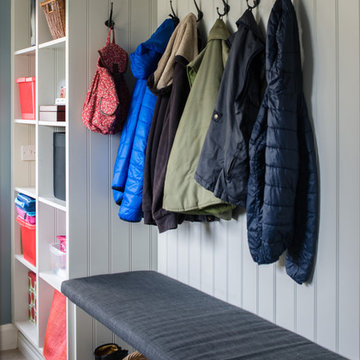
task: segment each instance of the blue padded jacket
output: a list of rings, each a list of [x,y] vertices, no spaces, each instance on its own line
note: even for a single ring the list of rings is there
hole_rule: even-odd
[[[166,19],[149,39],[138,46],[135,52],[130,55],[132,73],[137,80],[133,93],[129,112],[121,137],[114,169],[112,185],[114,200],[120,206],[119,213],[119,217],[124,220],[134,222],[139,222],[142,217],[142,212],[141,208],[146,144],[153,114],[155,108],[156,98],[147,87],[147,78],[156,70],[158,62],[165,50],[168,42],[175,27],[175,22],[171,19]]]
[[[268,86],[252,133],[249,147],[250,171],[248,186],[247,211],[248,241],[252,257],[259,264],[275,262],[285,250],[287,250],[286,269],[289,276],[300,284],[308,280],[311,275],[317,238],[318,222],[318,182],[316,158],[312,129],[309,120],[302,85],[301,59],[298,29],[296,15],[291,0],[277,0],[271,13],[267,32],[266,69]]]

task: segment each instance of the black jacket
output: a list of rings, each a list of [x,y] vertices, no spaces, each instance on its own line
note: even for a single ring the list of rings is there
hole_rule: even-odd
[[[287,248],[286,267],[288,275],[300,284],[308,280],[312,270],[317,237],[318,219],[318,183],[316,157],[312,130],[308,117],[302,86],[302,71],[298,29],[296,15],[291,0],[277,0],[272,10],[268,24],[267,39],[266,69],[268,86],[251,138],[249,147],[250,163],[250,173],[248,186],[247,213],[248,238],[251,255],[258,264],[275,262]]]
[[[164,89],[160,90],[157,105],[157,109],[154,114],[153,123],[150,136],[152,136],[151,143],[152,148],[151,155],[154,159],[148,159],[151,169],[152,176],[151,180],[152,188],[143,193],[143,202],[144,220],[146,224],[155,223],[158,227],[160,233],[170,229],[176,228],[178,224],[184,220],[184,215],[167,211],[162,208],[163,194],[167,165],[170,153],[180,119],[190,90],[189,84],[187,79],[186,66],[188,62],[183,56],[175,56],[173,79],[173,84]],[[152,79],[149,79],[149,85],[154,93],[156,89],[152,88]]]
[[[219,90],[217,102],[210,126],[208,130],[195,176],[195,180],[204,187],[214,193],[214,195],[222,200],[237,206],[245,206],[249,168],[248,161],[248,144],[253,126],[259,110],[264,82],[264,66],[265,44],[257,24],[251,11],[247,10],[237,22],[238,31],[231,36],[228,41],[231,48]]]

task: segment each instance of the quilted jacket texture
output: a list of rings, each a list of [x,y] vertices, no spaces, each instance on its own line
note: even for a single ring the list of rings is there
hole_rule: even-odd
[[[266,72],[268,85],[262,105],[251,136],[249,148],[250,164],[250,172],[248,185],[247,212],[248,240],[252,257],[258,264],[273,263],[287,248],[286,269],[289,276],[300,284],[308,280],[311,275],[317,238],[318,222],[318,180],[316,159],[312,129],[309,120],[302,85],[301,59],[297,21],[293,6],[290,0],[277,0],[270,15],[267,34]]]
[[[124,220],[134,222],[139,222],[142,217],[142,208],[141,210],[145,155],[147,140],[153,114],[156,102],[156,97],[147,87],[147,78],[154,72],[161,57],[165,50],[171,35],[175,27],[175,23],[172,19],[168,19],[163,22],[150,39],[138,46],[135,52],[130,55],[132,73],[137,80],[133,93],[127,120],[121,135],[117,156],[114,168],[114,172],[112,184],[114,200],[120,206],[119,213],[119,217]]]
[[[252,129],[257,117],[261,103],[264,86],[265,66],[265,42],[251,11],[247,9],[237,23],[238,29],[228,40],[231,48],[222,79],[216,105],[201,153],[194,179],[205,188],[214,193],[214,195],[224,201],[237,206],[245,207],[247,192],[247,182],[249,173],[248,156],[248,145]]]

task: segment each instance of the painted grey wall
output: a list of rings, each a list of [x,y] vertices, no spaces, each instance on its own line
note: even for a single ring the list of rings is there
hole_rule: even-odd
[[[11,222],[10,203],[10,127],[11,106],[10,73],[11,66],[10,61],[11,42],[10,25],[10,0],[1,0],[0,9],[0,105],[0,287],[0,324],[11,323],[11,245],[10,226]]]

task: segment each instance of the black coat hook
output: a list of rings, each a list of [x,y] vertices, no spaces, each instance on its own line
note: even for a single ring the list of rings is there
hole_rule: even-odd
[[[254,9],[259,5],[260,1],[261,0],[253,0],[253,5],[252,7],[249,3],[249,0],[246,0],[248,8],[248,10],[252,11]]]
[[[115,24],[113,20],[112,21],[113,9],[113,2],[111,2],[111,7],[110,14],[109,18],[105,23],[106,26],[112,29],[114,29]]]
[[[173,8],[172,1],[173,0],[170,0],[170,4],[171,10],[172,13],[168,15],[174,20],[172,21],[174,21],[176,25],[180,22],[180,20],[177,16]]]
[[[221,14],[219,11],[219,7],[217,7],[217,12],[219,16],[219,18],[220,18],[228,14],[230,10],[230,7],[228,3],[224,0],[222,0],[222,1],[224,5],[224,13]]]
[[[200,9],[196,1],[197,0],[194,0],[194,3],[197,10],[198,15],[197,22],[201,21],[201,20],[203,17],[203,13]]]

